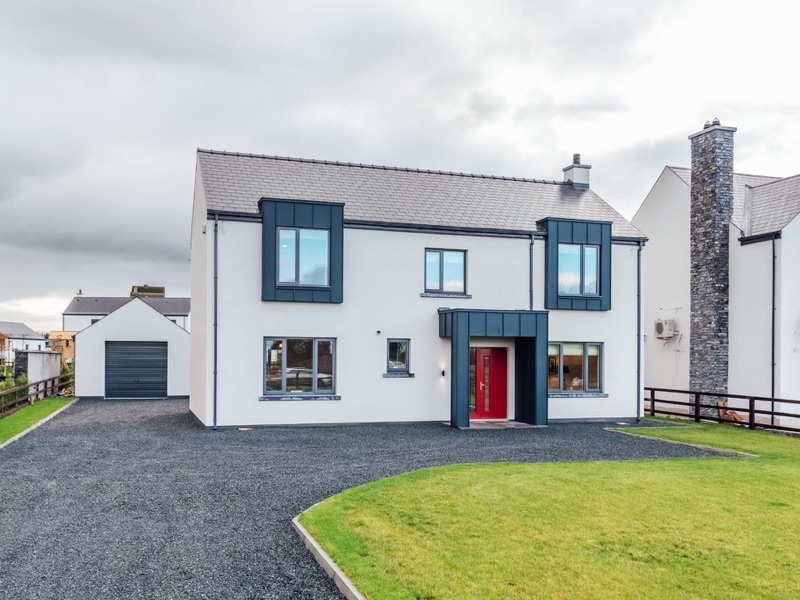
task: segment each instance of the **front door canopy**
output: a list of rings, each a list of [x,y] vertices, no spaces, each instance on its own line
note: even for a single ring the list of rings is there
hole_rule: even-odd
[[[541,325],[542,321],[547,322],[549,311],[514,310],[467,309],[461,308],[438,308],[439,318],[439,336],[445,338],[453,338],[453,319],[455,314],[463,314],[468,322],[467,333],[468,337],[536,337],[538,329]]]
[[[470,351],[469,342],[471,337],[505,337],[515,339],[515,420],[542,426],[547,423],[547,371],[548,311],[510,310],[488,310],[457,308],[439,308],[439,335],[443,338],[451,338],[451,425],[458,428],[469,427],[470,363]]]

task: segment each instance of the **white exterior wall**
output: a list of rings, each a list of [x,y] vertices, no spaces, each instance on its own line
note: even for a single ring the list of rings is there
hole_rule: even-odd
[[[734,394],[768,396],[772,394],[771,385],[772,271],[772,242],[768,241],[745,245],[739,242],[740,230],[734,226],[730,226],[729,350],[728,392]],[[740,406],[742,401],[731,400],[730,405]]]
[[[8,337],[5,350],[0,355],[7,362],[12,364],[15,360],[15,352],[19,350],[23,351],[27,350],[34,351],[46,350],[46,339],[17,338]]]
[[[665,168],[631,222],[649,238],[644,251],[643,321],[644,343],[644,381],[646,386],[689,390],[690,291],[690,187],[669,169]],[[656,319],[674,319],[680,333],[671,339],[659,339],[655,337],[655,323]],[[659,397],[668,397],[667,393],[658,393]],[[677,400],[686,400],[684,395]]]
[[[209,273],[209,266],[213,267],[213,222],[207,222],[207,213],[205,196],[201,178],[200,165],[198,160],[195,184],[191,237],[191,268],[190,277],[193,330],[191,337],[190,358],[190,411],[204,424],[212,422],[213,417],[210,406],[212,395],[211,385],[213,368],[213,340],[210,335],[213,318],[208,309],[213,297],[213,273]]]
[[[62,320],[65,331],[81,331],[91,325],[93,320],[99,321],[107,315],[96,314],[94,315],[63,315]],[[167,316],[167,318],[189,332],[189,316]]]
[[[140,300],[134,300],[124,305],[94,325],[76,334],[75,340],[75,377],[76,395],[80,397],[105,397],[105,341],[143,341],[168,342],[168,396],[187,396],[189,392],[189,356],[190,334]]]
[[[637,350],[637,300],[636,296],[637,246],[613,244],[612,249],[612,291],[610,311],[549,310],[549,340],[555,342],[603,342],[602,371],[602,385],[606,398],[590,397],[568,397],[550,396],[548,406],[548,416],[550,420],[565,419],[593,419],[633,418],[636,414],[637,391],[636,384]],[[540,241],[535,245],[534,264],[534,309],[541,310],[544,306],[544,242]]]
[[[217,425],[425,421],[450,421],[450,339],[439,338],[437,308],[524,309],[529,308],[529,239],[517,239],[344,229],[344,304],[262,302],[261,297],[261,224],[219,221],[218,362]],[[591,341],[604,343],[604,377],[606,398],[554,398],[549,401],[550,418],[630,418],[636,414],[636,247],[613,245],[612,311],[551,311],[550,316],[551,339],[559,341]],[[327,337],[336,339],[336,391],[341,400],[262,401],[264,370],[263,337]],[[213,225],[210,220],[203,241],[196,189],[192,257],[192,294],[194,327],[191,411],[205,424],[212,424],[213,380],[212,298],[213,280]],[[423,298],[425,247],[467,249],[467,291],[473,298]],[[410,365],[414,378],[384,378],[387,338],[411,338]],[[543,310],[544,264],[544,241],[538,240],[534,248],[534,309]],[[504,346],[508,348],[509,376],[514,372],[514,339],[471,339],[471,346]],[[508,376],[509,419],[514,417],[514,377]]]
[[[777,241],[778,259],[778,277],[777,294],[779,310],[776,316],[777,353],[776,358],[777,365],[776,374],[777,383],[776,396],[782,398],[800,400],[800,278],[798,274],[798,263],[800,263],[800,219],[796,218],[783,229],[781,239]],[[796,405],[792,409],[784,408],[788,412],[800,412],[800,406]]]

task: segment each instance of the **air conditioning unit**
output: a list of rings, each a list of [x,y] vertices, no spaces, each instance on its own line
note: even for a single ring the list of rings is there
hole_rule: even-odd
[[[659,319],[655,321],[655,337],[659,339],[670,339],[675,337],[677,328],[674,319]]]

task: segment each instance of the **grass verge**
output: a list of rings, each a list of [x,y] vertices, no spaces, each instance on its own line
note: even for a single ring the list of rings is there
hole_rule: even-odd
[[[75,399],[71,397],[60,398],[49,398],[41,400],[31,405],[16,411],[8,416],[0,419],[0,444],[3,443],[37,423],[51,414],[74,400]]]
[[[715,425],[636,429],[643,435],[757,454],[758,458],[710,458],[612,462],[534,464],[473,464],[426,469],[362,485],[330,498],[303,514],[300,521],[368,598],[429,600],[479,598],[703,598],[736,599],[800,597],[800,443],[800,439]]]

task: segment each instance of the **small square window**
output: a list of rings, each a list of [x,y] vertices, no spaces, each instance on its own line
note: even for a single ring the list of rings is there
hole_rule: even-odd
[[[466,250],[426,249],[425,254],[425,292],[449,294],[466,294]]]
[[[387,373],[409,373],[410,339],[389,339],[387,348],[388,350],[387,357]]]

